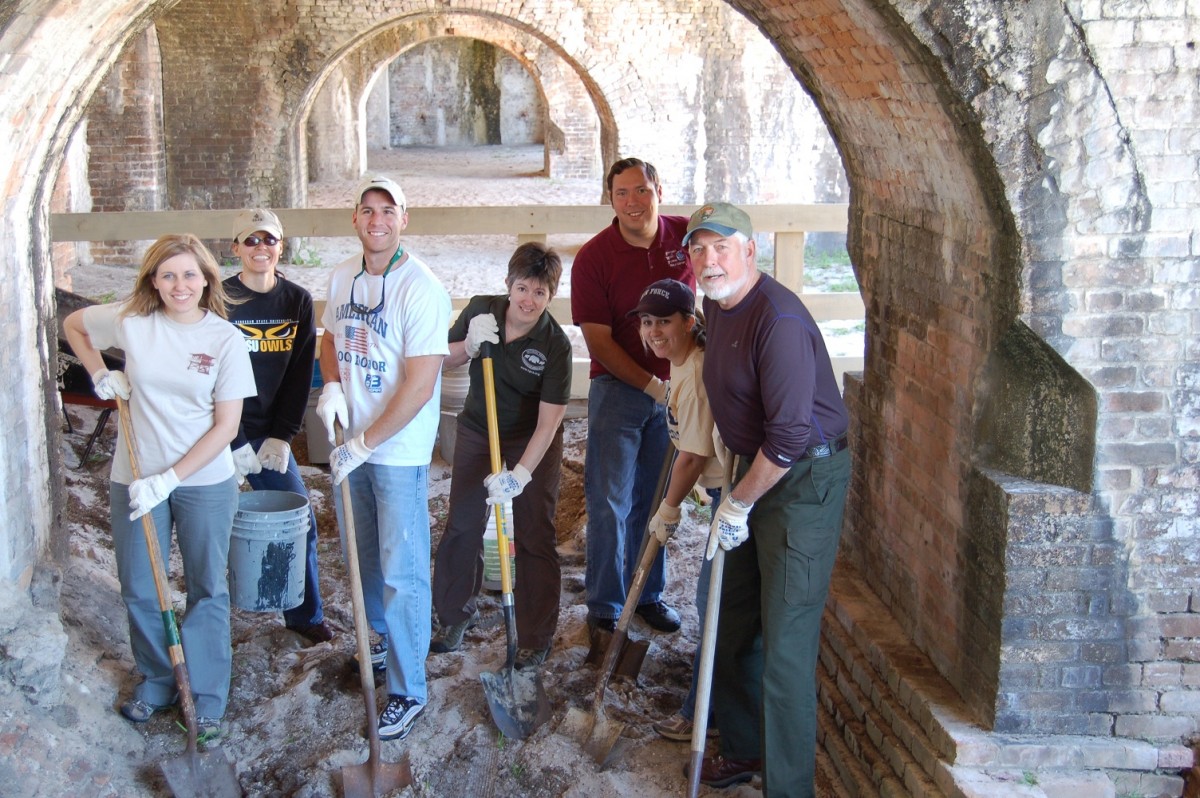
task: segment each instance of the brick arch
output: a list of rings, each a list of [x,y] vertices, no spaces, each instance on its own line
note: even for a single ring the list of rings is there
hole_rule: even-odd
[[[56,323],[48,224],[54,186],[71,135],[108,68],[117,59],[126,42],[145,29],[149,17],[169,4],[171,0],[103,0],[83,7],[60,8],[58,3],[45,2],[21,8],[19,15],[0,10],[0,99],[5,111],[0,116],[0,139],[6,143],[6,159],[0,169],[0,273],[0,315],[6,319],[0,365],[6,375],[0,394],[7,418],[0,446],[0,507],[4,507],[4,530],[0,532],[0,580],[27,583],[34,565],[48,553],[56,559],[66,554],[67,540],[61,520],[65,504],[61,483],[60,420],[55,384]]]
[[[920,647],[984,722],[1003,730],[1110,734],[1108,696],[1076,683],[1044,707],[1023,695],[1060,673],[1092,673],[1125,650],[1131,608],[1126,560],[1111,517],[1112,498],[1088,495],[1104,455],[1098,437],[1096,388],[1087,374],[1102,373],[1106,358],[1087,355],[1120,322],[1073,320],[1096,267],[1070,265],[1072,255],[1094,250],[1102,230],[1122,237],[1131,249],[1144,244],[1149,210],[1137,153],[1078,22],[1062,4],[946,3],[921,9],[875,0],[805,3],[786,0],[734,0],[771,38],[817,101],[841,153],[851,187],[849,244],[867,307],[866,369],[848,392],[857,426],[856,466],[844,550]],[[1097,179],[1083,136],[1089,137],[1108,174]],[[1106,586],[1098,602],[1088,583]],[[1042,663],[1031,683],[1028,661]],[[1069,100],[1054,92],[1070,84]],[[1039,633],[1054,622],[1064,631]]]
[[[366,94],[387,64],[417,45],[443,38],[459,37],[480,40],[510,54],[530,73],[553,129],[564,132],[558,141],[547,135],[545,162],[551,176],[599,176],[604,168],[594,161],[611,157],[617,136],[613,109],[576,60],[566,57],[561,48],[550,46],[542,35],[535,35],[528,27],[495,15],[462,12],[411,15],[364,32],[360,38],[351,43],[320,70],[305,93],[296,123],[301,132],[310,121],[313,107],[320,101],[322,89],[334,74],[348,85],[351,96],[358,98],[353,110],[360,174],[365,167],[365,148],[362,131]],[[598,134],[599,152],[593,142]],[[297,134],[295,141],[304,142],[304,138]],[[303,148],[296,155],[304,158]]]

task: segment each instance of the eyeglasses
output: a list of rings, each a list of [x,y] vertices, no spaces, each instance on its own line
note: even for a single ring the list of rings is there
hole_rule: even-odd
[[[279,243],[280,239],[270,234],[261,237],[254,235],[246,236],[242,241],[243,244],[252,248],[257,247],[260,243],[264,243],[268,246],[273,246]]]
[[[355,286],[357,281],[365,272],[365,268],[355,275],[351,284],[349,305],[352,312],[360,314],[371,315],[380,313],[383,309],[386,297],[386,280],[387,274],[390,269],[390,264],[388,269],[384,271],[382,277],[380,302],[373,308],[369,309],[364,305],[360,304],[355,301],[354,294]]]

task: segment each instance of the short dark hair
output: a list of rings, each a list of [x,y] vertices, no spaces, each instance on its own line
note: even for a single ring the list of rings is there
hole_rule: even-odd
[[[637,158],[625,158],[614,163],[609,170],[606,177],[606,188],[611,194],[614,178],[628,169],[636,168],[640,169],[644,175],[656,188],[660,186],[658,173],[654,166]]]
[[[510,288],[516,280],[527,279],[538,280],[547,286],[552,296],[556,294],[563,271],[561,259],[556,251],[540,242],[528,242],[517,247],[509,261],[506,283]]]

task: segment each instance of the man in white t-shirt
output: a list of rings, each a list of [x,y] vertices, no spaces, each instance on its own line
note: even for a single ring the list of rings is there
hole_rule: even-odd
[[[403,739],[428,702],[425,666],[431,635],[430,534],[427,506],[428,470],[439,420],[440,372],[443,357],[448,354],[449,296],[427,266],[402,248],[399,235],[407,225],[405,198],[400,186],[388,177],[370,176],[356,188],[353,222],[364,251],[335,267],[330,277],[319,352],[324,388],[316,409],[333,441],[333,422],[336,417],[346,430],[346,442],[329,457],[335,486],[349,480],[367,620],[380,639],[371,649],[373,664],[387,668],[388,700],[379,718],[381,739]],[[336,510],[344,529],[344,513],[339,490],[334,491]]]

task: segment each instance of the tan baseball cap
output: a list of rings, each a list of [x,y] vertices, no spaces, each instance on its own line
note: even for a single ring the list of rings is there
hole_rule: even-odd
[[[283,228],[278,218],[272,211],[262,208],[254,208],[240,211],[235,218],[233,228],[233,238],[235,242],[241,242],[245,236],[260,230],[281,239],[283,238]]]
[[[396,206],[402,209],[406,209],[406,199],[403,191],[397,182],[386,176],[376,174],[365,176],[356,189],[354,195],[356,206],[361,203],[363,195],[370,190],[379,190],[388,193]]]

